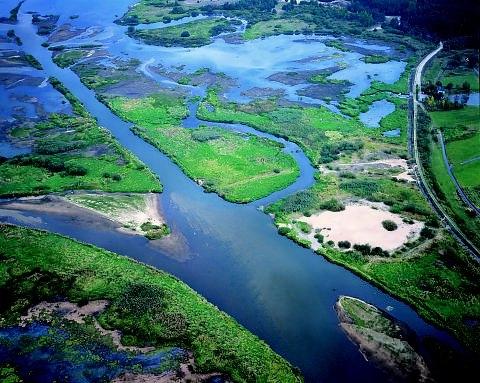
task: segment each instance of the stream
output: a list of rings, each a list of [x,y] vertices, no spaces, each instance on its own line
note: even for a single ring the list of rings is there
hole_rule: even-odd
[[[384,309],[388,307],[391,315],[407,324],[420,337],[433,337],[458,348],[457,342],[448,334],[427,323],[407,305],[395,299],[343,268],[328,262],[323,258],[279,235],[270,217],[262,212],[258,207],[312,185],[313,169],[303,152],[294,144],[243,125],[210,123],[197,120],[195,116],[196,104],[190,104],[190,117],[184,121],[185,128],[194,128],[200,124],[212,125],[269,138],[285,145],[285,151],[293,155],[301,170],[301,175],[292,186],[250,204],[238,205],[227,202],[216,195],[204,193],[201,187],[187,177],[166,156],[131,132],[129,123],[123,121],[97,100],[94,93],[85,87],[70,69],[61,69],[52,62],[51,52],[41,46],[45,38],[37,35],[28,12],[38,1],[28,2],[20,9],[18,25],[10,26],[23,41],[22,49],[36,57],[43,67],[45,75],[57,77],[112,134],[160,177],[165,189],[159,197],[167,223],[184,244],[180,252],[160,247],[142,237],[122,233],[101,221],[87,223],[81,218],[52,213],[0,211],[1,220],[56,232],[127,256],[171,273],[179,278],[266,342],[278,353],[300,368],[307,382],[386,382],[389,376],[365,360],[339,327],[334,305],[339,295],[352,295]],[[131,1],[100,2],[100,14],[121,15]],[[80,8],[63,12],[61,17],[82,12]],[[72,6],[60,2],[59,8]]]

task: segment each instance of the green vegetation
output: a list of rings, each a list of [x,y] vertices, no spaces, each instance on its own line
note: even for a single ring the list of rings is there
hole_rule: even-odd
[[[272,141],[252,136],[229,132],[219,128],[201,127],[192,130],[180,127],[181,119],[186,116],[187,111],[183,101],[165,94],[156,95],[139,99],[114,98],[108,99],[108,104],[113,111],[123,118],[136,124],[135,133],[146,139],[174,160],[190,178],[197,180],[207,191],[215,192],[227,200],[242,203],[257,199],[288,186],[297,178],[299,171],[293,158],[283,153],[281,145]]]
[[[372,129],[366,129],[357,121],[345,118],[323,107],[308,108],[296,107],[278,107],[275,101],[269,100],[263,100],[248,104],[222,103],[214,89],[210,89],[206,98],[201,104],[198,110],[198,115],[201,119],[222,122],[239,122],[255,128],[287,139],[298,144],[314,164],[321,162],[329,162],[344,155],[350,155],[362,148],[362,138],[379,135],[379,132]]]
[[[395,325],[392,321],[388,319],[375,307],[355,298],[345,296],[341,296],[338,302],[341,308],[354,325],[367,328],[383,334],[395,337],[399,335],[399,327]]]
[[[351,243],[349,241],[343,240],[345,241],[339,241],[338,244],[337,244],[340,249],[349,249],[351,247]]]
[[[433,59],[427,70],[423,79],[425,83],[440,84],[450,93],[456,93],[463,92],[465,88],[464,84],[468,85],[469,90],[479,92],[479,80],[478,76],[474,71],[475,66],[478,65],[478,52],[474,50],[451,50],[445,49]]]
[[[103,90],[109,86],[117,84],[127,79],[127,75],[124,73],[130,65],[135,64],[135,62],[125,64],[125,67],[120,67],[112,73],[107,73],[107,68],[97,65],[89,63],[79,63],[74,66],[73,69],[80,78],[82,82],[88,87],[94,90]]]
[[[25,59],[29,65],[38,70],[42,70],[43,68],[39,61],[33,56],[29,54],[25,54]]]
[[[464,83],[470,84],[470,90],[478,92],[479,90],[479,78],[473,71],[469,70],[461,70],[456,72],[451,72],[441,77],[442,79],[442,83],[449,84],[453,84],[454,89],[461,89]]]
[[[385,63],[391,60],[390,57],[383,55],[379,55],[376,54],[372,55],[368,55],[361,58],[361,60],[365,62],[366,63],[376,64]]]
[[[85,57],[88,53],[88,51],[79,49],[74,49],[76,50],[72,50],[64,51],[58,54],[54,55],[53,59],[54,63],[58,65],[59,67],[64,68],[71,66],[76,63],[81,59]]]
[[[156,225],[149,222],[146,222],[141,225],[141,229],[146,233],[145,235],[148,239],[152,240],[159,239],[169,234],[170,234],[170,230],[166,224]]]
[[[168,46],[199,47],[211,43],[211,38],[224,32],[234,31],[235,29],[232,22],[226,19],[220,18],[218,19],[203,19],[190,22],[185,24],[163,28],[153,29],[134,30],[127,33],[133,38],[141,40],[147,44],[153,45]]]
[[[447,143],[457,140],[471,137],[480,131],[480,112],[477,106],[467,106],[459,110],[443,111],[435,111],[429,113],[435,127],[441,129]],[[471,150],[473,149],[466,148],[466,150]]]
[[[425,135],[427,141],[423,151],[426,152],[426,157],[424,162],[424,166],[429,176],[429,180],[436,195],[448,213],[455,221],[464,233],[476,244],[480,244],[480,219],[471,215],[458,195],[454,184],[449,175],[445,166],[441,149],[440,144],[434,141],[432,136],[428,131]],[[466,192],[472,196],[472,200],[478,203],[478,185],[478,175],[478,168],[475,172],[475,167],[479,163],[474,161],[468,164],[458,166],[460,171],[458,174],[455,165],[454,168],[455,174],[459,176],[459,182],[465,182]],[[449,156],[448,147],[453,144],[454,159],[458,161],[458,152],[462,152],[462,140],[456,140],[455,138],[464,133],[453,133],[450,137],[454,140],[447,144],[447,153]],[[436,113],[449,114],[461,111],[437,112],[430,114],[438,120]],[[426,126],[430,127],[429,120],[426,120]],[[464,147],[466,151],[471,150]]]
[[[201,0],[199,3],[191,4],[172,2],[168,0],[143,0],[129,8],[128,12],[120,18],[117,22],[123,25],[135,25],[143,23],[167,22],[189,16],[195,16],[199,14],[198,11],[205,1]]]
[[[231,318],[210,304],[179,280],[165,273],[140,264],[121,256],[53,234],[10,226],[0,225],[0,289],[2,300],[0,324],[4,326],[16,324],[28,308],[44,300],[49,301],[60,295],[72,302],[83,303],[104,298],[112,303],[99,317],[99,321],[105,328],[122,330],[122,342],[131,345],[143,346],[150,345],[158,349],[171,346],[179,346],[193,351],[197,368],[205,372],[218,371],[229,375],[236,382],[262,381],[267,382],[300,382],[301,378],[286,361],[276,354],[263,342],[242,327]]]
[[[383,222],[382,220],[382,225],[385,229],[385,230],[389,231],[393,231],[397,229],[398,227],[398,226],[394,221],[388,220],[384,220]]]
[[[159,215],[155,195],[149,194],[119,193],[114,194],[98,193],[82,193],[78,194],[70,194],[64,197],[69,201],[84,208],[93,210],[122,225],[127,228],[140,233],[151,240],[159,239],[169,234],[170,231],[166,224],[162,222],[163,218]]]
[[[448,160],[452,165],[452,170],[459,183],[474,204],[480,206],[480,160],[480,112],[477,106],[466,106],[460,109],[444,111],[433,111],[429,113],[433,127],[432,132],[426,131],[425,137],[425,148],[428,155],[425,161],[425,166],[430,177],[430,182],[438,198],[450,215],[461,229],[476,245],[480,245],[480,218],[470,211],[466,209],[465,205],[458,195],[454,184],[449,175],[445,166],[440,146],[437,142],[436,131],[440,130],[444,136]],[[454,51],[444,53],[440,58],[435,60],[427,72],[427,80],[446,81],[444,76],[448,73],[452,76],[449,81],[457,79],[457,84],[464,80],[463,75],[454,74],[461,70],[467,70],[470,60],[466,60],[469,55],[469,51]],[[424,126],[430,127],[430,120],[425,118]],[[452,92],[456,91],[454,87],[448,86]]]
[[[66,196],[67,199],[77,204],[103,213],[108,216],[115,215],[117,211],[134,210],[141,211],[146,209],[145,195],[141,194],[134,194],[131,193],[127,194],[116,194],[112,195],[98,194],[73,194]]]
[[[22,383],[23,381],[18,374],[15,368],[8,365],[0,365],[0,381],[4,383]]]
[[[28,137],[34,141],[32,154],[14,157],[0,164],[0,196],[34,195],[78,189],[102,190],[112,192],[140,192],[161,191],[161,185],[156,177],[133,155],[118,144],[108,131],[99,127],[97,123],[85,110],[82,104],[77,100],[55,79],[51,79],[51,83],[69,100],[75,113],[74,115],[51,114],[48,120],[36,124],[28,130]]]
[[[335,306],[341,327],[352,341],[358,345],[362,353],[369,355],[369,360],[373,361],[390,371],[392,375],[401,378],[398,380],[423,381],[430,377],[430,373],[425,363],[409,342],[408,330],[402,327],[386,314],[368,303],[352,297],[341,296]]]
[[[250,26],[248,26],[244,34],[244,39],[249,40],[275,35],[284,34],[289,34],[312,33],[316,25],[302,20],[292,18],[287,21],[282,18],[274,18],[270,20],[260,21]]]
[[[319,74],[312,76],[309,80],[309,82],[311,82],[315,84],[336,84],[347,85],[351,84],[349,82],[345,80],[331,79],[328,78],[329,74]]]
[[[346,46],[342,40],[335,39],[325,40],[325,45],[328,47],[334,48],[341,51],[346,52],[348,52],[350,49]]]
[[[316,182],[311,188],[297,193],[268,206],[266,211],[275,215],[275,222],[287,222],[292,214],[299,213],[309,214],[324,209],[335,211],[343,210],[343,204],[338,202],[332,203],[338,199],[343,200],[354,197],[365,199],[374,202],[382,202],[389,206],[391,212],[398,214],[400,213],[408,217],[426,220],[431,214],[428,204],[414,186],[399,182],[386,178],[382,175],[378,176],[371,175],[359,176],[352,180],[341,180],[334,175],[318,175]]]

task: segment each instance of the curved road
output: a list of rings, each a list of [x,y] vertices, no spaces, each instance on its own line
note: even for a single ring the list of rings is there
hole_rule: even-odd
[[[417,121],[419,102],[417,99],[416,91],[421,89],[421,78],[425,65],[437,54],[443,49],[443,45],[440,41],[438,48],[428,54],[419,64],[416,68],[414,76],[410,84],[410,91],[411,101],[409,104],[410,111],[409,115],[410,123],[410,148],[416,164],[415,168],[415,172],[418,186],[432,207],[446,227],[469,252],[479,260],[480,258],[480,252],[475,246],[463,233],[458,227],[454,221],[445,211],[437,199],[430,187],[425,177],[418,150],[417,129]]]

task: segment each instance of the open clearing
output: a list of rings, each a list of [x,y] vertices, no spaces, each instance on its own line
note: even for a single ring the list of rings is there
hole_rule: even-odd
[[[419,233],[423,226],[423,223],[416,221],[412,224],[405,224],[400,216],[379,208],[382,204],[369,205],[357,203],[353,203],[345,206],[345,210],[337,212],[326,211],[315,214],[309,217],[302,217],[298,219],[312,226],[314,230],[320,230],[326,241],[331,240],[337,243],[340,241],[348,241],[352,244],[362,244],[367,243],[374,247],[380,247],[385,250],[392,251],[398,248],[410,239],[418,237]],[[382,225],[383,220],[390,220],[394,222],[399,226],[395,231],[387,231]]]

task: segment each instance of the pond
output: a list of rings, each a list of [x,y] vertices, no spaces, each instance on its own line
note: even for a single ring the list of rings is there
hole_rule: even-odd
[[[376,128],[380,127],[380,122],[383,118],[391,113],[395,110],[395,104],[386,100],[374,101],[370,106],[368,111],[360,114],[359,118],[367,127],[372,128]]]

